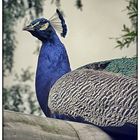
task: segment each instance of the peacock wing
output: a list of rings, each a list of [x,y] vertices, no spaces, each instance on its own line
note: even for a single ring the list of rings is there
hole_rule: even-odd
[[[61,114],[67,115],[76,118],[80,117],[85,121],[96,125],[104,127],[109,126],[121,126],[127,123],[137,124],[137,84],[136,79],[132,78],[128,78],[120,75],[116,75],[101,71],[97,71],[88,69],[82,69],[80,70],[76,70],[66,74],[59,79],[52,88],[50,92],[49,97],[48,105],[52,113]]]

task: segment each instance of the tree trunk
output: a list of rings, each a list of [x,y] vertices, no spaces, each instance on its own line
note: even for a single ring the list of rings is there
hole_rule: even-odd
[[[31,115],[28,115],[20,113],[8,111],[5,110],[4,113],[4,123],[3,121],[4,129],[4,140],[111,140],[111,137],[109,136],[99,128],[92,125],[85,124],[67,121],[59,120],[56,119],[39,117]]]

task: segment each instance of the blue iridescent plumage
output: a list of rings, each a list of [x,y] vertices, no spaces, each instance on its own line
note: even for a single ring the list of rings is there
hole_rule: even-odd
[[[65,120],[69,120],[79,122],[93,124],[100,127],[107,132],[109,132],[116,137],[123,131],[122,133],[128,136],[127,140],[131,134],[131,136],[136,138],[137,106],[137,97],[136,80],[123,77],[116,76],[102,72],[98,72],[93,70],[79,70],[71,72],[70,64],[66,50],[56,33],[56,29],[60,31],[60,35],[65,38],[67,31],[67,27],[64,19],[59,10],[56,10],[57,17],[48,20],[44,18],[40,18],[35,20],[29,25],[23,29],[30,32],[34,36],[41,40],[42,44],[38,60],[36,75],[36,90],[37,98],[41,107],[41,108],[46,116]],[[125,100],[131,99],[131,103],[124,102],[123,99],[124,99],[123,94],[127,95]],[[127,85],[121,90],[118,88],[125,84]],[[128,103],[132,105],[132,107],[128,107]],[[130,118],[124,116],[128,114]],[[130,91],[130,99],[128,96]],[[120,83],[115,82],[120,80]],[[115,101],[113,100],[116,95]],[[99,88],[95,87],[99,85]],[[119,104],[121,100],[122,104]],[[114,115],[115,117],[110,116]],[[58,19],[58,21],[54,20]],[[113,80],[114,82],[112,86]],[[122,91],[125,90],[125,92]]]
[[[55,31],[55,30],[51,24],[51,22],[44,18],[40,18],[35,20],[30,24],[23,29],[29,31],[32,35],[36,37],[40,40],[41,40],[43,44],[42,45],[39,56],[38,60],[38,64],[36,74],[36,90],[37,98],[42,109],[45,115],[49,117],[51,116],[50,111],[47,104],[48,100],[49,91],[56,81],[58,79],[63,75],[71,70],[67,54],[64,46],[61,42]],[[66,30],[64,34],[62,31],[63,36],[67,35],[66,34]],[[59,18],[60,16],[60,12],[56,11],[59,13]],[[61,22],[64,24],[64,20]],[[61,15],[61,19],[62,21],[62,17]],[[65,25],[61,25],[64,26],[66,26]]]

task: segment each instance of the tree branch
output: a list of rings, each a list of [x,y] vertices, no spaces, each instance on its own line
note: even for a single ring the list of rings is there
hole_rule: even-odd
[[[55,119],[39,117],[31,115],[27,115],[20,113],[8,111],[4,111],[4,124],[3,122],[4,128],[4,140],[111,140],[110,136],[109,136],[99,128],[92,125],[84,124],[73,122],[59,120]]]

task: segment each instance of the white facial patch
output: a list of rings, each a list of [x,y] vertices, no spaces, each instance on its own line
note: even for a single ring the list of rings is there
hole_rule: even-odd
[[[39,30],[46,30],[48,28],[49,24],[50,23],[45,23],[47,24],[42,25]]]
[[[38,22],[33,25],[31,26],[33,27],[37,26],[40,22]]]

